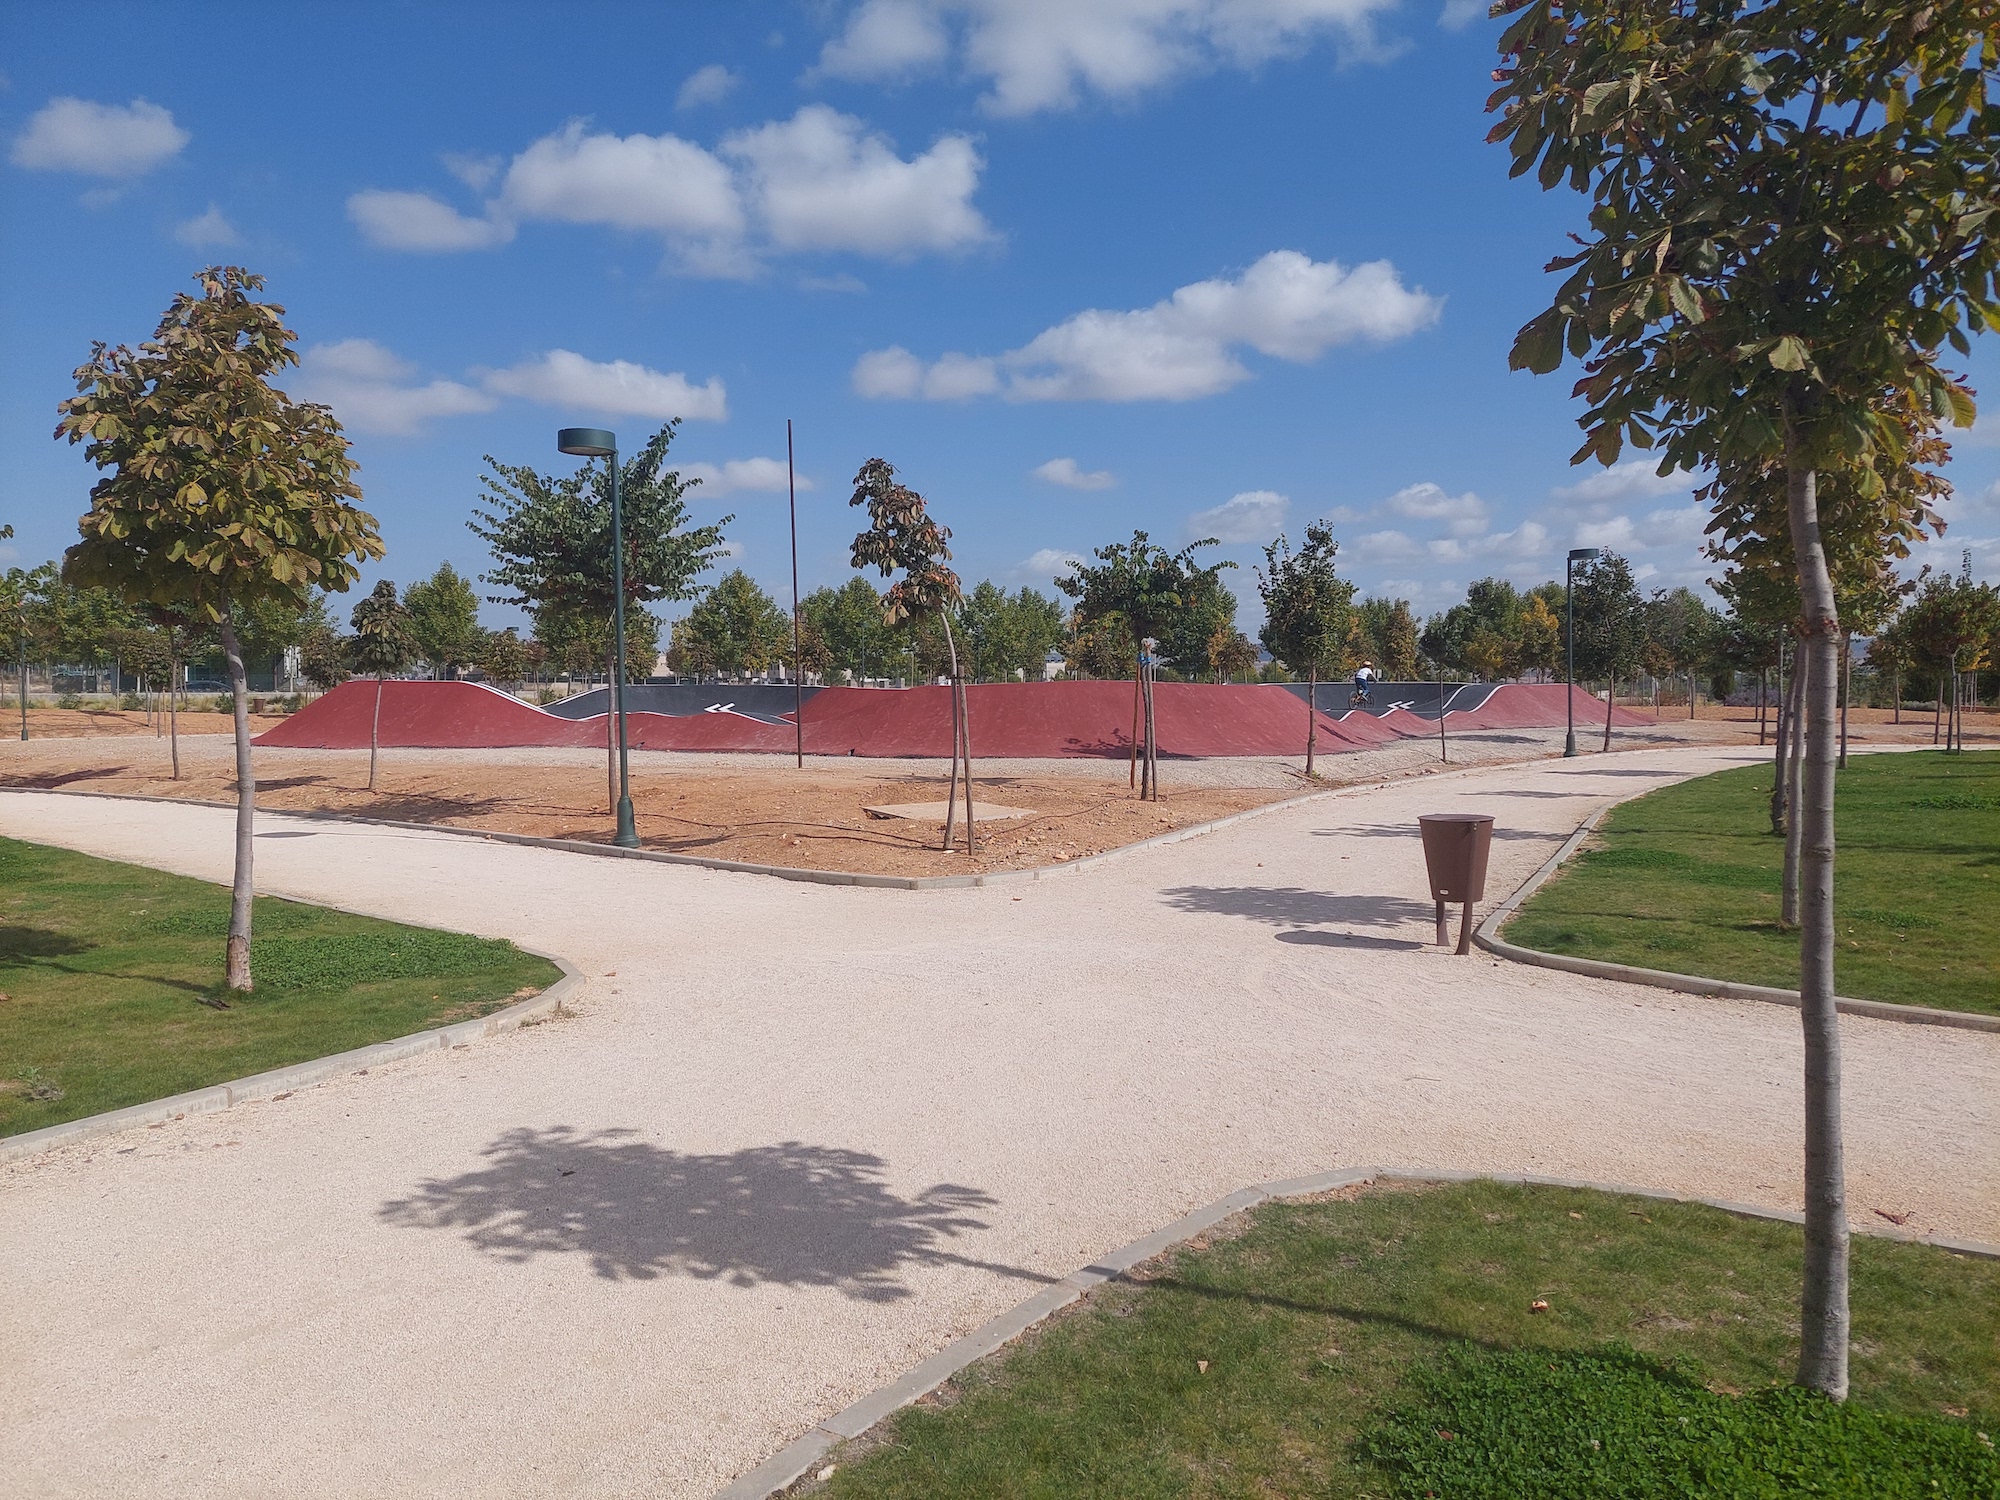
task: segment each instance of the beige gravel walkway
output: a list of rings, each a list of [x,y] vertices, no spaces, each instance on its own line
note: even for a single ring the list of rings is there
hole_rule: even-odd
[[[1796,1205],[1800,1052],[1794,1012],[1757,1004],[1695,1000],[1429,950],[1416,812],[1481,808],[1500,818],[1492,893],[1503,896],[1595,805],[1755,753],[1688,748],[1506,768],[1335,796],[1061,881],[949,893],[849,890],[475,843],[460,837],[264,820],[262,889],[518,939],[571,957],[591,975],[581,1016],[212,1116],[90,1144],[0,1171],[0,1471],[12,1496],[702,1496],[861,1393],[1095,1255],[1247,1182],[1373,1162],[1549,1172]],[[1912,1227],[2000,1240],[2000,1037],[1847,1018],[1847,1113],[1853,1207],[1914,1212]],[[7,794],[0,832],[220,878],[228,869],[228,814],[206,809]]]

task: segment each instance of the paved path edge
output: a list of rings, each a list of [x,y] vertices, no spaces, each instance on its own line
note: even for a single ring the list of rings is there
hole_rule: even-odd
[[[1609,803],[1586,818],[1547,862],[1479,924],[1473,940],[1482,949],[1506,960],[1594,977],[1702,996],[1773,1003],[1798,1008],[1802,1000],[1798,991],[1657,970],[1610,961],[1545,952],[1509,943],[1498,935],[1500,927],[1570,857],[1615,803]],[[1838,1012],[1875,1019],[2000,1034],[2000,1016],[1859,999],[1836,998]]]
[[[1802,1213],[1628,1185],[1537,1175],[1388,1167],[1341,1170],[1257,1184],[1232,1193],[1095,1260],[938,1351],[901,1376],[818,1423],[805,1434],[717,1492],[713,1500],[769,1500],[798,1481],[840,1443],[861,1436],[890,1415],[926,1395],[1095,1288],[1237,1214],[1267,1202],[1305,1197],[1385,1180],[1440,1184],[1480,1181],[1593,1191],[1711,1207],[1740,1217],[1803,1225]],[[1849,1232],[1932,1247],[1964,1256],[2000,1260],[2000,1245],[1945,1236],[1924,1236],[1890,1225],[1852,1224]]]
[[[97,1114],[0,1139],[0,1164],[10,1163],[93,1138],[156,1125],[191,1114],[217,1112],[402,1059],[464,1045],[510,1030],[556,1011],[583,976],[567,959],[516,943],[516,949],[556,964],[562,976],[545,990],[488,1015],[261,1072],[257,1074],[157,1100]],[[342,911],[350,910],[330,903],[311,903]]]
[[[1236,813],[1053,865],[955,876],[910,877],[775,866],[509,832],[324,811],[258,808],[259,815],[353,824],[450,835],[593,856],[676,864],[817,884],[910,890],[963,889],[1046,879],[1081,872],[1133,853],[1205,835],[1239,822],[1332,796],[1395,785],[1394,780],[1329,787],[1245,809]],[[88,797],[234,810],[235,802],[116,792],[72,792],[59,788],[0,786],[0,792],[32,795]],[[1425,774],[1436,776],[1488,769],[1482,765]]]

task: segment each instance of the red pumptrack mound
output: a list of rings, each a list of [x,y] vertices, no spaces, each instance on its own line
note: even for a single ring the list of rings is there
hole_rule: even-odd
[[[1017,758],[1107,757],[1131,753],[1134,691],[1128,681],[1061,681],[970,686],[968,690],[974,756]],[[574,720],[553,715],[482,684],[391,681],[380,684],[380,744],[410,748],[595,747],[606,743],[605,716]],[[1304,701],[1279,686],[1161,683],[1155,690],[1155,715],[1161,755],[1188,758],[1303,754],[1308,728]],[[825,687],[806,701],[804,748],[814,755],[943,758],[951,753],[950,690],[929,686],[902,690]],[[646,750],[781,752],[794,748],[795,727],[725,712],[684,714],[628,713],[629,743]],[[378,683],[358,678],[340,686],[257,738],[256,744],[280,748],[366,748],[376,707]],[[1475,709],[1449,711],[1447,730],[1553,727],[1564,722],[1563,685],[1503,685]],[[1438,733],[1436,721],[1399,709],[1378,716],[1357,712],[1315,715],[1318,745],[1329,754]],[[1575,689],[1578,729],[1603,722],[1604,703]],[[1613,725],[1631,727],[1648,721],[1623,709],[1613,711]]]

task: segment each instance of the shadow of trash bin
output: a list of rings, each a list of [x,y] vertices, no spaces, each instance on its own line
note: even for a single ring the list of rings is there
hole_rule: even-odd
[[[1495,819],[1488,814],[1420,814],[1419,823],[1431,892],[1436,908],[1436,942],[1442,947],[1449,941],[1446,917],[1446,902],[1462,903],[1463,912],[1456,954],[1470,953],[1473,903],[1483,898]]]

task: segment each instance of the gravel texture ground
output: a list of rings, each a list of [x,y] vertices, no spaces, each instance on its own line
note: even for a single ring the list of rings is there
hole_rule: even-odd
[[[1791,1207],[1799,1201],[1800,1050],[1797,1013],[1777,1006],[1693,999],[1427,948],[1430,915],[1413,819],[1424,810],[1483,810],[1500,820],[1488,897],[1502,898],[1594,807],[1756,752],[1689,747],[1483,770],[1336,794],[1076,875],[1027,885],[924,893],[827,887],[379,829],[261,819],[260,888],[513,939],[569,957],[589,975],[576,1016],[226,1112],[89,1143],[0,1170],[0,1466],[12,1495],[703,1496],[853,1399],[1090,1258],[1246,1183],[1368,1163],[1555,1173]],[[2000,1037],[1844,1018],[1851,1212],[1894,1211],[1917,1230],[2000,1240]],[[12,792],[0,797],[0,832],[214,878],[229,871],[225,811]]]

